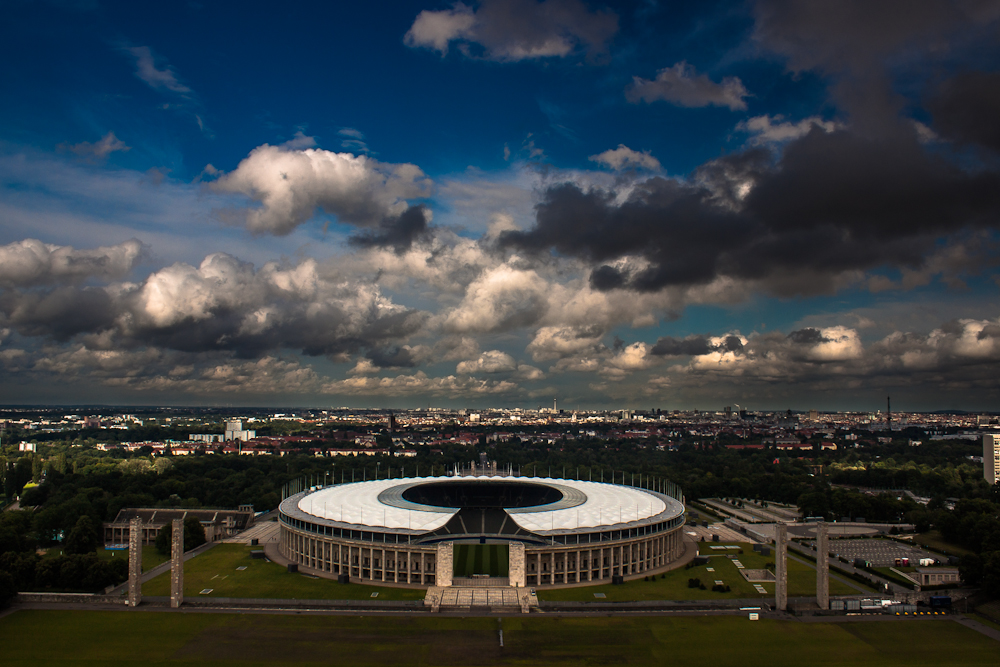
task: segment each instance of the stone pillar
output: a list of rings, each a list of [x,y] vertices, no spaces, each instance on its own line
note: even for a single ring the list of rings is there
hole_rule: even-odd
[[[778,610],[785,611],[787,608],[787,587],[788,583],[787,570],[787,526],[781,522],[775,525],[775,575],[776,579],[775,590],[775,605]]]
[[[519,542],[511,542],[509,545],[509,578],[511,586],[520,587],[526,587],[526,570],[525,547],[523,543]]]
[[[827,526],[826,522],[817,522],[817,539],[816,543],[817,555],[817,603],[820,609],[829,609],[829,551],[827,535],[828,535]]]
[[[184,543],[184,530],[183,521],[175,518],[172,522],[171,572],[171,582],[170,605],[173,608],[179,608],[183,602],[183,565]]]
[[[436,570],[435,585],[441,587],[449,587],[452,585],[453,567],[453,542],[444,542],[438,544],[437,548],[436,563]]]
[[[129,556],[128,569],[129,573],[128,588],[128,606],[135,607],[141,603],[142,547],[142,535],[143,531],[141,519],[137,517],[130,520],[129,528]]]

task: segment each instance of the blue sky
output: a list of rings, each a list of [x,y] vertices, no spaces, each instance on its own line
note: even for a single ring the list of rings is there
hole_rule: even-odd
[[[1000,58],[1000,7],[994,2],[847,2],[819,5],[780,1],[689,3],[504,0],[464,3],[185,3],[66,2],[11,2],[0,35],[0,333],[1,403],[545,406],[556,396],[564,407],[827,409],[877,410],[890,392],[900,409],[997,409],[1000,332],[996,246],[1000,211]]]

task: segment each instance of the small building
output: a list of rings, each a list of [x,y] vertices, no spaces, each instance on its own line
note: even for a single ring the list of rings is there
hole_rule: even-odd
[[[183,520],[191,516],[197,517],[204,529],[206,540],[210,542],[219,541],[243,531],[252,523],[254,514],[252,505],[246,505],[237,510],[213,509],[129,508],[121,509],[113,521],[104,523],[104,544],[127,544],[129,540],[130,520],[139,517],[142,521],[142,544],[153,544],[160,530],[175,519]]]
[[[949,584],[958,585],[961,581],[958,568],[928,567],[917,567],[915,572],[914,577],[921,586],[928,586],[947,585]]]

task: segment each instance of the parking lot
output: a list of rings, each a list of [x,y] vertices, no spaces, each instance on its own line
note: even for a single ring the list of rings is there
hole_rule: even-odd
[[[852,561],[857,558],[869,561],[874,567],[893,566],[896,558],[909,558],[911,566],[917,566],[919,558],[935,558],[935,556],[916,547],[895,542],[891,540],[879,539],[841,539],[828,541],[830,552]],[[809,546],[815,547],[815,542],[808,542]]]

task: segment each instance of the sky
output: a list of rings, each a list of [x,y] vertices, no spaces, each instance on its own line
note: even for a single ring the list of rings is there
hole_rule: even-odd
[[[338,2],[112,2],[104,0],[11,0],[0,29],[0,403],[345,407],[549,407],[568,409],[880,410],[891,394],[894,410],[1000,410],[1000,2],[980,0],[613,2],[558,0]]]

